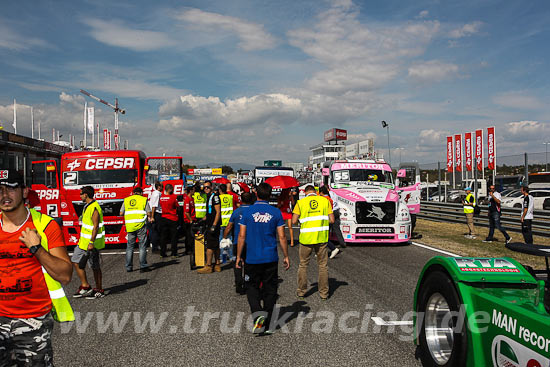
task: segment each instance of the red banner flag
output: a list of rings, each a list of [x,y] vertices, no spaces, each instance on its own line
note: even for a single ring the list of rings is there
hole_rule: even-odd
[[[469,133],[465,133],[464,142],[464,149],[465,153],[464,155],[465,157],[466,171],[472,171],[472,141],[472,133],[468,132]]]
[[[108,141],[107,139],[108,143],[108,148],[106,149],[111,150],[111,132],[112,131],[108,130]]]
[[[456,136],[455,134],[455,149],[456,155],[455,160],[456,172],[462,172],[462,168],[463,164],[462,159],[463,154],[462,153],[462,136],[461,134],[457,134]]]
[[[454,171],[453,160],[453,140],[452,136],[448,136],[447,139],[447,170],[448,172],[452,172]]]
[[[490,127],[487,129],[488,133],[488,137],[487,141],[488,145],[488,169],[493,170],[495,169],[496,165],[496,154],[495,133],[495,127]]]
[[[483,130],[476,130],[475,137],[475,148],[476,166],[478,171],[484,170],[483,169]]]

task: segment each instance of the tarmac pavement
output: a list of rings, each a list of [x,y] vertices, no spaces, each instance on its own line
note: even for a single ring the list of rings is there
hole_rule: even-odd
[[[55,366],[95,365],[102,366],[145,365],[166,366],[207,365],[211,366],[244,365],[284,366],[289,365],[332,366],[419,366],[414,357],[415,347],[412,342],[412,304],[417,278],[424,263],[436,253],[424,248],[409,246],[349,246],[334,259],[329,260],[330,298],[326,302],[320,299],[316,290],[317,268],[313,258],[308,273],[311,288],[304,301],[295,297],[298,262],[298,247],[289,248],[292,267],[287,271],[280,267],[279,304],[283,321],[274,335],[252,335],[247,298],[235,293],[233,271],[227,267],[220,273],[202,275],[190,270],[188,257],[160,259],[158,254],[148,254],[148,260],[154,269],[149,273],[125,272],[123,249],[105,251],[102,257],[103,283],[108,295],[100,300],[69,299],[78,318],[76,322],[56,325],[53,337]],[[65,289],[70,298],[79,284],[75,274],[71,283]],[[381,326],[385,321],[396,321],[400,325]],[[137,252],[133,263],[138,266]],[[88,270],[89,281],[94,279]]]

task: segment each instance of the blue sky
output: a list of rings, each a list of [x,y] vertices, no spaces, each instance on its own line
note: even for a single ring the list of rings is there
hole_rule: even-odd
[[[392,149],[403,148],[405,157],[427,163],[445,159],[445,136],[496,125],[499,155],[545,150],[542,143],[550,138],[549,108],[550,5],[546,0],[521,1],[352,1],[346,0],[322,1],[107,1],[4,2],[0,3],[0,124],[12,132],[13,98],[18,102],[18,132],[30,135],[30,105],[35,109],[35,120],[41,120],[43,136],[51,140],[51,128],[82,138],[82,109],[87,99],[78,92],[81,88],[111,102],[117,97],[127,114],[121,117],[121,137],[150,155],[181,154],[188,163],[225,162],[259,163],[265,159],[307,161],[308,147],[321,141],[323,131],[334,126],[348,129],[352,143],[373,136],[377,149],[386,150],[385,130],[380,127],[380,119],[390,122]],[[113,113],[104,106],[96,104],[96,117],[105,128],[113,126]]]

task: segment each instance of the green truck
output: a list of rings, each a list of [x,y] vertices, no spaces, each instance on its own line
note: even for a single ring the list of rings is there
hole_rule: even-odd
[[[550,367],[550,268],[548,264],[550,246],[530,246],[522,244],[508,244],[510,250],[546,258],[546,270],[537,270],[523,265],[511,258],[433,257],[424,267],[419,277],[414,300],[415,343],[417,347],[417,356],[424,366]]]

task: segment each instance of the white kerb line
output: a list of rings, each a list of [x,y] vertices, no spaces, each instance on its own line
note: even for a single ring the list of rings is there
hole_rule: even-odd
[[[453,257],[461,257],[460,255],[450,252],[442,250],[428,246],[419,243],[413,242],[410,243],[413,245],[433,251],[437,252]]]
[[[413,321],[405,321],[401,320],[391,321],[386,321],[384,320],[380,317],[371,317],[371,318],[377,325],[382,326],[398,326],[409,325],[413,325]]]

